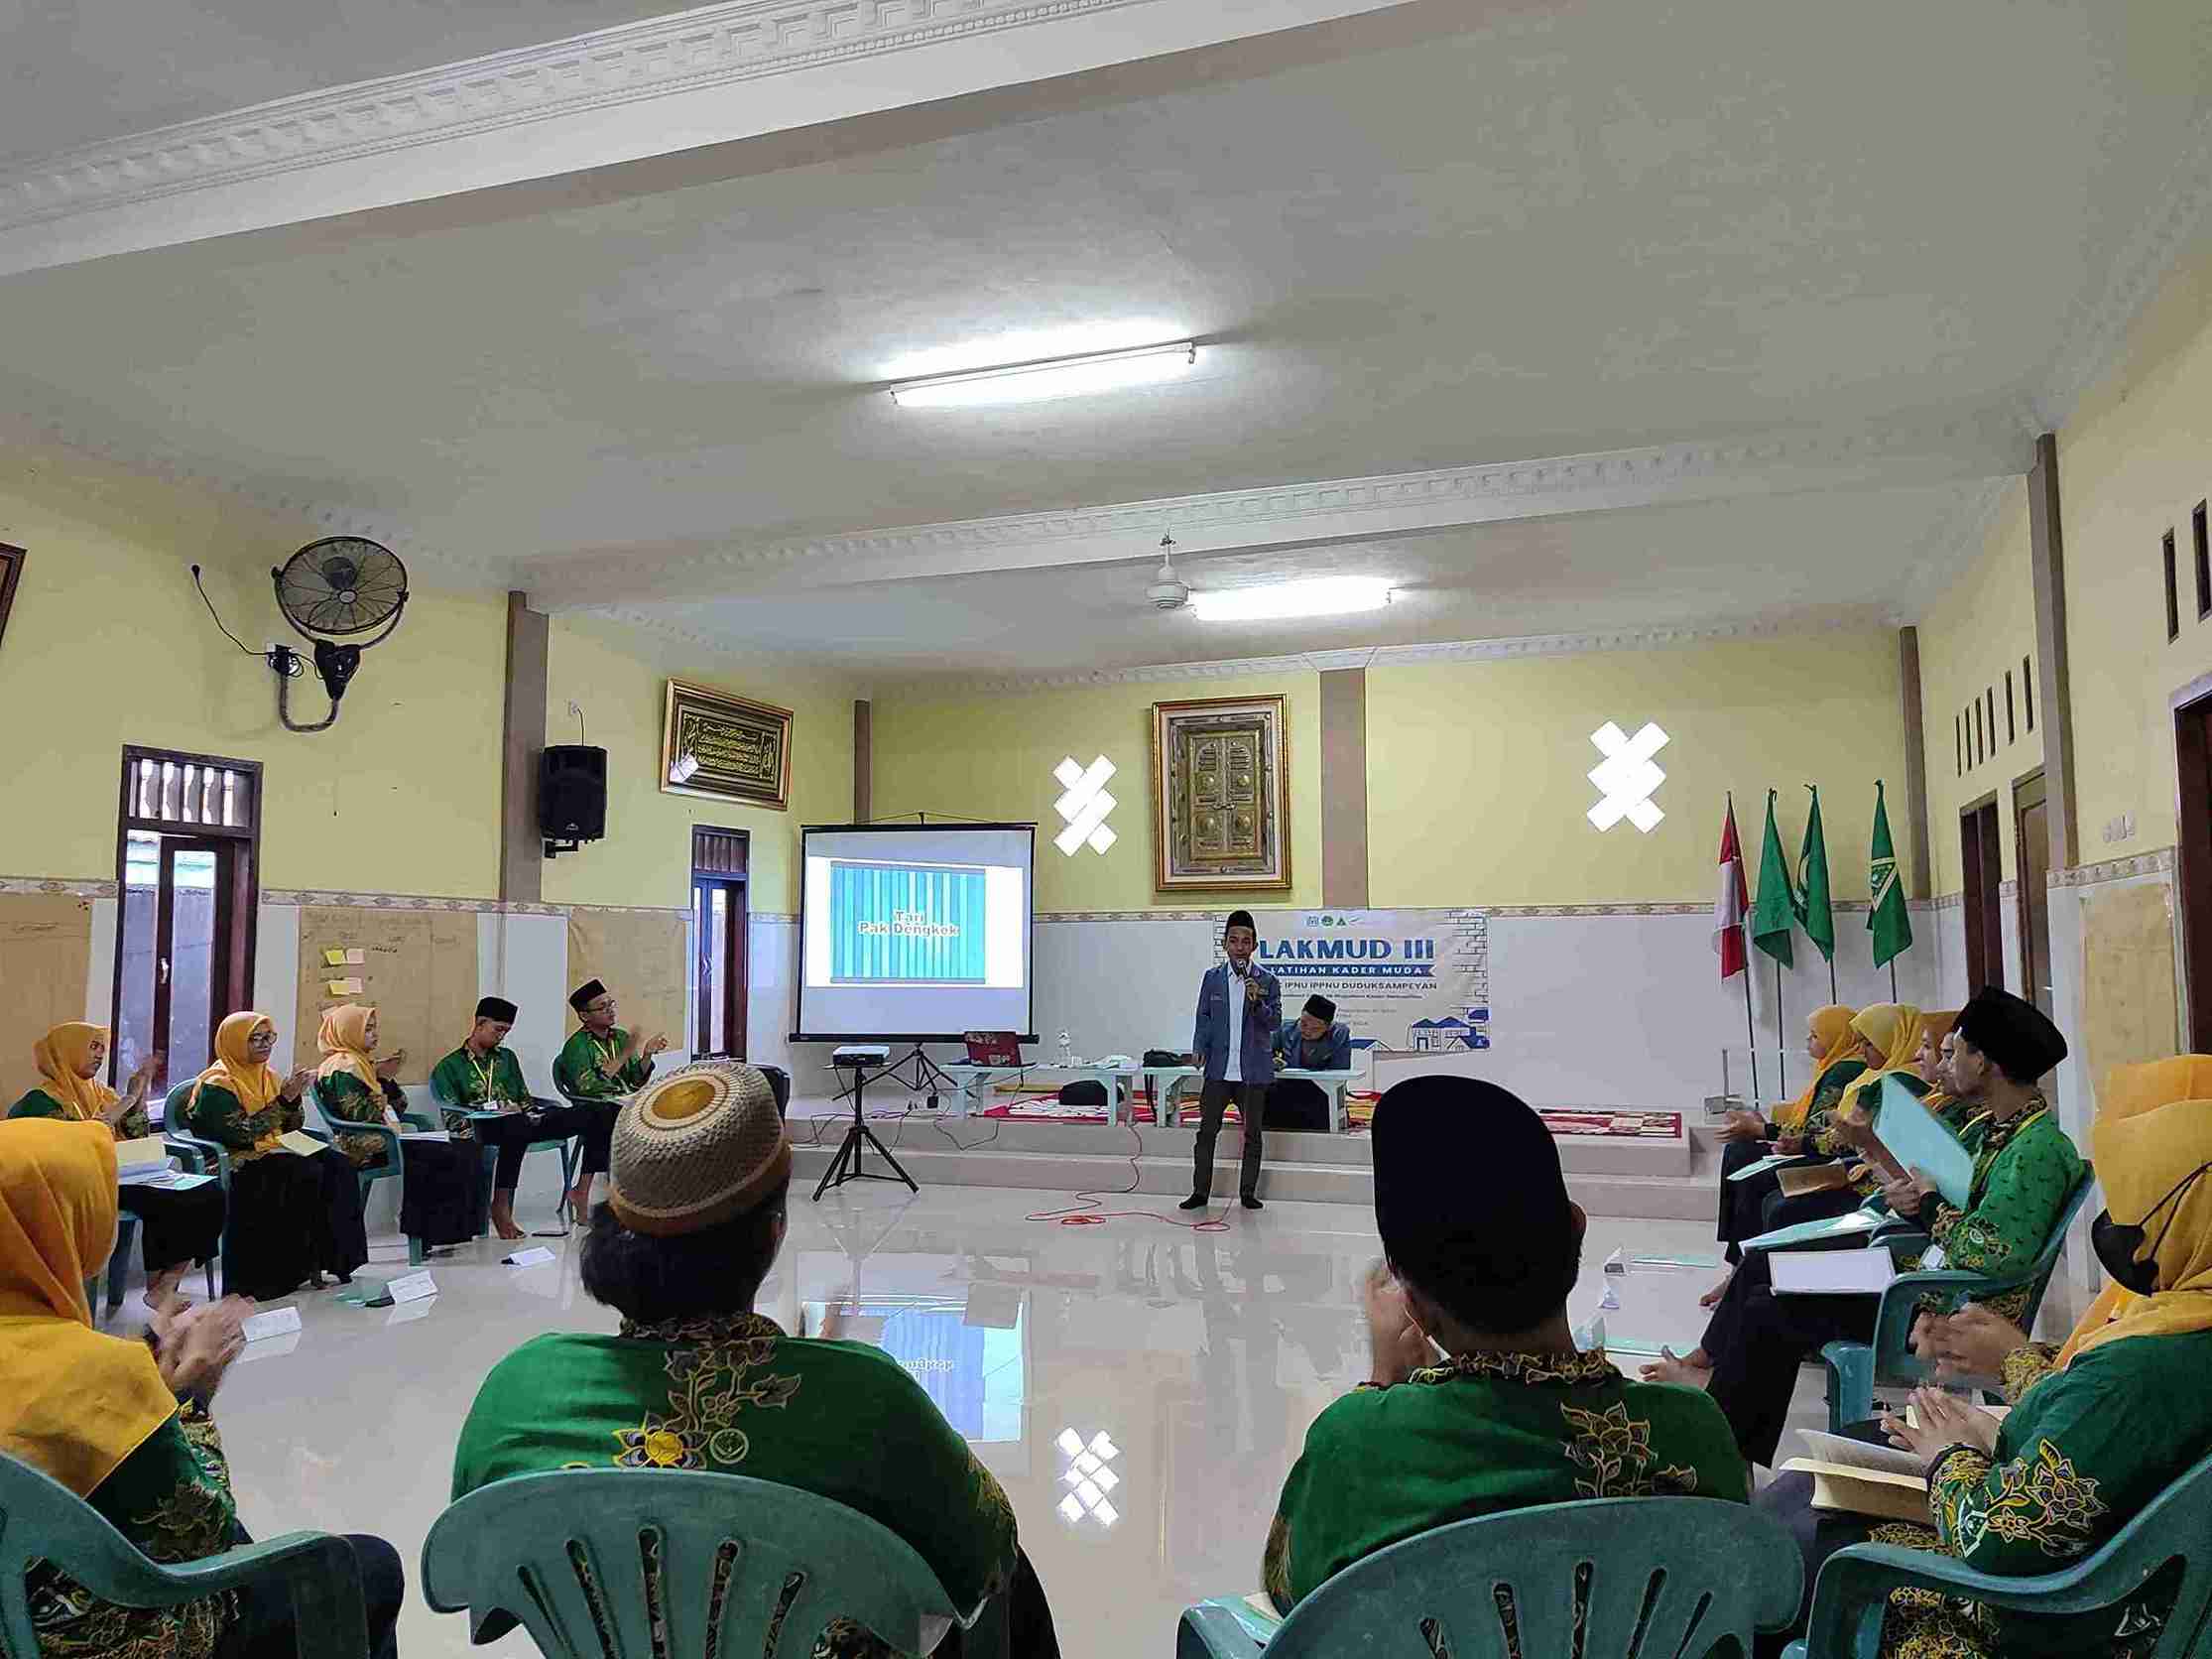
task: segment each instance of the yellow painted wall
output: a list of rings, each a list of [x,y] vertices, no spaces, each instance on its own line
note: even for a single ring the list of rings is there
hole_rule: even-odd
[[[2028,728],[2029,686],[2036,645],[2026,479],[2011,480],[1980,552],[1918,619],[1931,846],[1930,876],[1934,895],[1962,892],[1960,812],[1994,793],[1998,796],[2004,879],[2018,878],[2017,831],[2013,806],[2013,785],[2043,765],[2043,718],[2038,695],[2033,731]],[[1991,693],[1995,693],[1995,744],[1977,765],[1971,734],[1966,734],[1962,771],[1960,737],[1971,701],[1982,698],[1986,725]],[[2008,726],[2007,674],[2012,675],[2012,723]]]
[[[989,695],[878,695],[872,706],[873,810],[879,820],[917,811],[1040,824],[1036,894],[1040,912],[1227,907],[1239,903],[1311,906],[1320,899],[1318,680],[1311,671],[1283,675],[1061,688]],[[1288,698],[1291,890],[1227,896],[1155,893],[1149,776],[1152,704],[1159,701],[1280,695]],[[1104,856],[1085,846],[1064,858],[1049,841],[1059,825],[1051,806],[1061,791],[1052,770],[1066,756],[1086,765],[1100,753],[1113,762],[1117,772],[1108,787],[1118,803],[1110,821],[1119,838]]]
[[[1748,867],[1755,880],[1768,787],[1779,789],[1778,820],[1790,854],[1798,849],[1812,782],[1820,786],[1833,892],[1838,899],[1865,897],[1875,779],[1891,781],[1891,826],[1902,863],[1910,837],[1904,812],[1904,745],[1896,636],[1878,630],[1673,649],[1370,668],[1367,679],[1371,901],[1377,905],[1708,902],[1713,893],[1724,793],[1733,789]],[[1671,739],[1656,758],[1668,777],[1654,797],[1667,817],[1648,835],[1625,822],[1600,834],[1584,818],[1597,796],[1585,773],[1601,759],[1589,735],[1610,719],[1630,733],[1656,720]]]
[[[689,904],[690,828],[694,823],[747,830],[751,834],[749,902],[754,911],[796,912],[798,830],[802,823],[846,823],[852,814],[852,686],[829,677],[810,678],[779,665],[773,672],[712,658],[649,631],[584,617],[554,616],[550,627],[548,671],[548,741],[575,742],[577,727],[566,706],[575,700],[585,712],[585,740],[609,750],[608,838],[547,863],[543,893],[546,903],[679,906]],[[791,810],[782,812],[665,793],[658,785],[665,685],[673,675],[794,710]]]
[[[2199,238],[2130,334],[2120,365],[2089,392],[2058,436],[2081,859],[2089,863],[2168,847],[2176,841],[2175,784],[2170,696],[2212,669],[2212,621],[2198,620],[2191,546],[2190,511],[2212,491],[2212,232]],[[2182,623],[2177,642],[2166,641],[2161,542],[2168,529],[2176,533]],[[2132,812],[2137,831],[2125,840],[2104,841],[2105,824]]]
[[[308,736],[285,732],[277,721],[273,675],[223,638],[193,592],[187,567],[197,560],[222,616],[249,645],[285,638],[266,572],[320,532],[214,495],[124,477],[66,450],[10,447],[0,464],[0,538],[30,553],[0,656],[0,767],[19,803],[0,825],[0,874],[112,880],[121,746],[127,741],[264,763],[263,887],[337,887],[442,896],[487,896],[496,891],[503,607],[497,596],[419,590],[396,637],[367,653],[333,730]],[[325,703],[312,675],[295,685],[295,717],[319,719]]]

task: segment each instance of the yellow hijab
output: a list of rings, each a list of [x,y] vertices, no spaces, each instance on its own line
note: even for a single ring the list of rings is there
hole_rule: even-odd
[[[1848,1057],[1858,1038],[1851,1027],[1856,1011],[1844,1005],[1827,1005],[1815,1010],[1809,1017],[1810,1032],[1821,1046],[1823,1053],[1812,1079],[1800,1094],[1781,1108],[1772,1120],[1777,1128],[1784,1132],[1792,1131],[1804,1123],[1825,1071]]]
[[[118,1214],[115,1143],[103,1124],[33,1118],[0,1122],[0,1450],[38,1468],[84,1497],[178,1411],[145,1343],[102,1336],[93,1330],[83,1283],[102,1268],[113,1248]]]
[[[2117,1222],[2145,1224],[2157,1266],[2156,1291],[2142,1297],[2111,1284],[2079,1323],[2058,1355],[2058,1366],[2106,1342],[2137,1337],[2181,1335],[2212,1329],[2212,1171],[2208,1171],[2151,1218],[2148,1213],[2198,1166],[2212,1162],[2212,1056],[2186,1055],[2169,1060],[2119,1068],[2106,1080],[2092,1131],[2093,1158],[2109,1211]]]
[[[366,1047],[366,1030],[369,1018],[375,1011],[372,1005],[346,1004],[328,1010],[322,1015],[318,1031],[318,1044],[324,1057],[317,1070],[318,1080],[327,1081],[340,1072],[350,1073],[366,1085],[373,1095],[381,1096],[381,1084],[376,1075],[374,1059]]]
[[[55,1098],[72,1119],[98,1118],[117,1103],[118,1094],[98,1080],[81,1078],[79,1071],[88,1059],[95,1040],[104,1046],[111,1040],[107,1028],[82,1022],[65,1022],[53,1027],[33,1047],[34,1060],[45,1083],[44,1091]]]
[[[1923,1018],[1919,1009],[1909,1004],[1874,1004],[1860,1011],[1851,1022],[1852,1032],[1879,1047],[1884,1057],[1880,1067],[1868,1069],[1848,1086],[1838,1108],[1855,1122],[1867,1121],[1880,1098],[1881,1080],[1892,1073],[1909,1071],[1916,1054]]]
[[[200,1074],[187,1100],[187,1110],[195,1108],[202,1087],[211,1084],[233,1093],[248,1114],[264,1109],[282,1091],[283,1082],[266,1063],[256,1064],[250,1058],[248,1042],[261,1025],[274,1025],[267,1015],[249,1010],[230,1014],[219,1025],[214,1040],[215,1062]]]

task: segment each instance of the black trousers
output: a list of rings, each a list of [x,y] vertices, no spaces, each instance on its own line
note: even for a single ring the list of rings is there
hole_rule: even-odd
[[[183,1263],[208,1260],[219,1252],[226,1209],[221,1186],[211,1179],[200,1186],[180,1191],[133,1184],[119,1187],[119,1207],[139,1219],[143,1264],[150,1275]]]
[[[1801,1363],[1829,1340],[1871,1340],[1880,1299],[1863,1295],[1776,1295],[1771,1280],[1772,1251],[1748,1252],[1709,1321],[1701,1345],[1714,1367],[1707,1391],[1721,1408],[1748,1463],[1773,1467]]]
[[[1741,1259],[1740,1242],[1762,1230],[1762,1207],[1766,1198],[1779,1191],[1773,1171],[1741,1181],[1729,1180],[1734,1173],[1770,1154],[1767,1143],[1753,1140],[1725,1143],[1722,1157],[1718,1201],[1717,1238],[1726,1244],[1725,1258],[1732,1263]]]
[[[219,1659],[295,1659],[299,1654],[316,1651],[313,1639],[302,1644],[289,1597],[282,1595],[249,1591],[239,1595],[239,1616],[225,1634],[218,1648]],[[398,1552],[382,1538],[366,1535],[345,1535],[361,1570],[370,1656],[374,1659],[396,1659],[395,1623],[405,1599],[405,1570]]]
[[[484,1225],[480,1150],[472,1141],[449,1142],[402,1142],[404,1173],[400,1219],[402,1232],[430,1246],[452,1246],[472,1240]]]
[[[316,1267],[345,1279],[368,1260],[369,1254],[358,1179],[353,1165],[341,1152],[331,1149],[312,1155],[306,1160],[319,1184],[320,1203],[312,1235]]]
[[[1267,1084],[1232,1084],[1225,1081],[1206,1081],[1200,1098],[1200,1123],[1194,1147],[1193,1194],[1210,1198],[1215,1147],[1232,1089],[1236,1092],[1242,1127],[1243,1145],[1239,1188],[1241,1196],[1256,1197],[1262,1167],[1263,1125],[1268,1088]]]
[[[1847,1187],[1788,1198],[1776,1190],[1763,1206],[1763,1230],[1774,1230],[1783,1226],[1844,1215],[1857,1209],[1863,1201],[1858,1193]]]
[[[495,1120],[480,1120],[475,1127],[480,1141],[497,1149],[494,1187],[500,1192],[512,1192],[519,1186],[525,1155],[532,1145],[549,1141],[562,1141],[591,1132],[602,1114],[592,1108],[565,1104],[506,1114]]]

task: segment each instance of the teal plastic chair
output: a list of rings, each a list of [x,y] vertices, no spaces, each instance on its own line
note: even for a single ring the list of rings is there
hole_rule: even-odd
[[[2014,1272],[1992,1275],[1949,1269],[1902,1273],[1883,1293],[1872,1343],[1832,1341],[1820,1350],[1826,1373],[1830,1432],[1837,1433],[1873,1417],[1876,1383],[1905,1388],[1926,1378],[1928,1371],[1909,1348],[1910,1327],[1923,1297],[1980,1300],[2026,1287],[2029,1296],[2021,1324],[2030,1331],[2072,1222],[2094,1184],[2093,1167],[2085,1160],[2079,1179],[2062,1206],[2056,1224],[2033,1260]],[[1886,1234],[1880,1241],[1903,1259],[1918,1255],[1929,1246],[1926,1234]]]
[[[797,1487],[717,1472],[600,1468],[522,1475],[494,1482],[452,1503],[434,1523],[424,1545],[420,1575],[426,1600],[434,1610],[469,1612],[472,1640],[485,1641],[518,1621],[549,1659],[719,1654],[803,1659],[831,1617],[854,1619],[901,1652],[925,1652],[924,1621],[931,1621],[932,1643],[947,1621],[969,1627],[968,1653],[1006,1654],[1003,1608],[996,1599],[962,1614],[929,1569],[907,1542],[857,1511]]]
[[[2116,1609],[2176,1560],[2182,1564],[2172,1608],[2151,1659],[2185,1659],[2212,1653],[2212,1458],[2206,1458],[2182,1474],[2104,1546],[2065,1570],[2032,1577],[1999,1577],[1976,1572],[1950,1556],[1866,1543],[1849,1547],[1827,1559],[1816,1582],[1806,1638],[1786,1650],[1792,1659],[1878,1659],[1883,1615],[1892,1591],[1916,1587],[2027,1614],[2053,1618]]]
[[[573,1187],[575,1163],[581,1152],[573,1137],[533,1142],[526,1149],[526,1156],[549,1150],[558,1153],[562,1171],[561,1198],[555,1215],[566,1216],[566,1195]],[[487,1236],[491,1230],[488,1218],[491,1194],[496,1173],[497,1149],[487,1143],[483,1148],[483,1164],[479,1208],[487,1219],[477,1236]],[[464,1108],[447,1098],[433,1074],[429,1086],[431,1098],[442,1110],[464,1111],[472,1124],[498,1120],[507,1114],[497,1110],[480,1110]],[[530,1099],[534,1107],[550,1107],[557,1102],[533,1094]]]
[[[139,1228],[138,1218],[127,1212],[119,1212],[116,1244],[110,1256],[106,1276],[106,1297],[104,1315],[96,1292],[97,1278],[86,1280],[87,1301],[97,1319],[111,1316],[120,1304],[126,1288],[131,1251]],[[204,1155],[199,1145],[187,1143],[174,1136],[166,1136],[167,1150],[190,1173],[204,1173]],[[215,1299],[215,1263],[211,1258],[205,1265],[207,1292],[210,1301]]]
[[[1335,1576],[1297,1604],[1263,1648],[1225,1607],[1206,1602],[1185,1610],[1178,1630],[1177,1659],[1342,1659],[1347,1654],[1369,1659],[1497,1659],[1577,1654],[1593,1659],[1656,1654],[1677,1659],[1750,1654],[1754,1631],[1787,1628],[1799,1608],[1804,1572],[1796,1547],[1780,1527],[1748,1506],[1708,1497],[1608,1498],[1542,1505],[1448,1524],[1377,1551]]]
[[[400,1133],[383,1123],[356,1122],[333,1113],[325,1106],[319,1091],[319,1080],[309,1080],[305,1092],[320,1130],[311,1125],[306,1130],[335,1147],[338,1134],[379,1137],[383,1144],[382,1163],[355,1169],[360,1201],[365,1212],[373,1186],[383,1180],[399,1181],[404,1202],[404,1160]],[[407,1236],[409,1264],[418,1266],[426,1260],[425,1244],[418,1235]],[[403,1112],[397,1115],[412,1127],[428,1130],[435,1126],[419,1113]]]
[[[35,1468],[0,1454],[0,1648],[22,1659],[40,1652],[31,1616],[25,1576],[34,1560],[47,1559],[103,1601],[141,1608],[170,1607],[237,1588],[290,1595],[301,1633],[317,1659],[369,1659],[365,1607],[358,1565],[348,1542],[334,1535],[305,1531],[235,1548],[188,1564],[158,1565],[145,1556],[85,1501]]]

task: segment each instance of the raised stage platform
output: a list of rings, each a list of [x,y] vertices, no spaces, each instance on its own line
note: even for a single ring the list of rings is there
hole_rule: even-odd
[[[1132,1189],[1138,1194],[1178,1199],[1189,1191],[1194,1128],[960,1115],[869,1101],[869,1124],[920,1184],[1109,1193]],[[1691,1220],[1712,1218],[1719,1139],[1698,1113],[1682,1112],[1676,1133],[1665,1135],[1560,1134],[1556,1136],[1571,1195],[1593,1215]],[[1365,1133],[1335,1134],[1272,1131],[1267,1136],[1262,1197],[1372,1206],[1373,1187],[1370,1145]],[[850,1106],[826,1099],[804,1099],[791,1104],[791,1126],[796,1145],[795,1186],[810,1192],[850,1124]],[[1232,1123],[1224,1126],[1216,1152],[1215,1201],[1233,1201],[1242,1134]],[[1479,1197],[1479,1172],[1470,1172],[1471,1192]],[[1624,1107],[1604,1111],[1637,1112],[1661,1108]],[[1595,1108],[1555,1108],[1586,1116]]]

